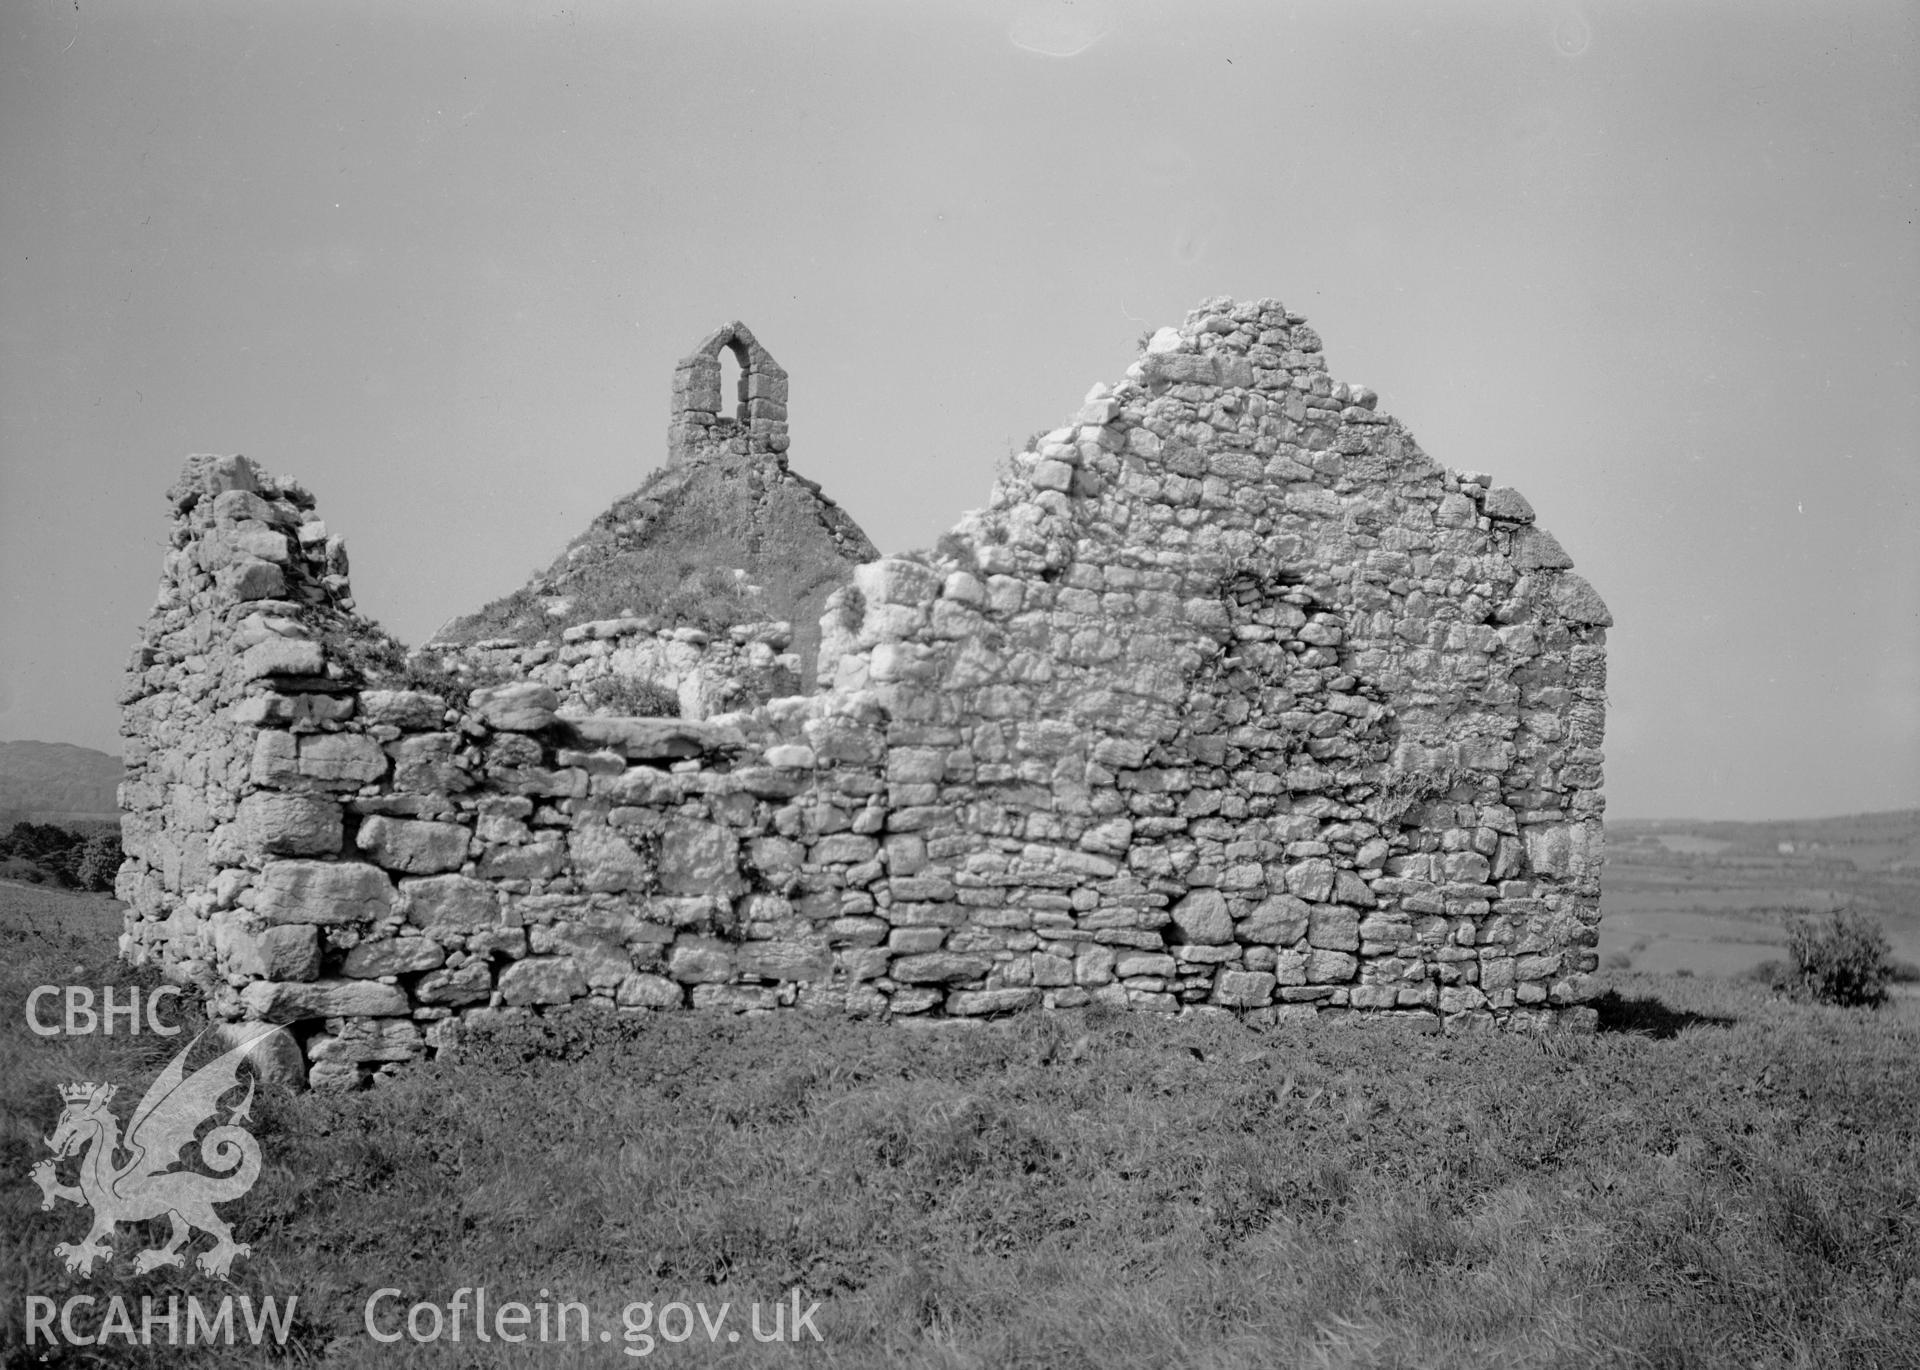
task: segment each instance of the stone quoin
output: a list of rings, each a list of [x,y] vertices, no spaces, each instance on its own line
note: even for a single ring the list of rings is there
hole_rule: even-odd
[[[1067,423],[1038,437],[931,552],[880,558],[848,519],[810,564],[851,568],[824,599],[809,664],[783,621],[709,633],[636,615],[573,622],[545,607],[550,634],[431,644],[408,665],[353,605],[345,551],[303,488],[238,457],[193,456],[168,494],[175,524],[157,600],[123,690],[125,956],[204,987],[216,1018],[284,1021],[313,1085],[350,1085],[456,1043],[463,1024],[588,1000],[629,1012],[810,1010],[871,1017],[964,1018],[1101,1004],[1159,1013],[1223,1012],[1270,1024],[1365,1013],[1429,1028],[1591,1029],[1601,856],[1606,607],[1518,492],[1435,464],[1365,387],[1332,381],[1316,333],[1277,302],[1213,300],[1153,336],[1118,385],[1096,385]],[[787,375],[737,322],[708,337],[675,371],[669,469],[743,481],[788,480]],[[681,718],[618,716],[590,686],[614,677],[653,680],[679,695]],[[720,396],[720,349],[741,361],[733,412]],[[790,694],[737,687],[745,678],[793,681]]]

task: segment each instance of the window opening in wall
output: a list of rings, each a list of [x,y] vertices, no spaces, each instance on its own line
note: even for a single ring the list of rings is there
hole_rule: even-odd
[[[734,343],[721,347],[719,354],[721,385],[717,416],[722,419],[735,419],[744,426],[746,422],[746,409],[741,397],[741,388],[743,376],[743,362]]]

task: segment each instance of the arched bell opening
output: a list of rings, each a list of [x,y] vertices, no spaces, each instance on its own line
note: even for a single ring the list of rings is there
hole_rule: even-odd
[[[733,422],[744,430],[749,424],[749,392],[752,363],[750,355],[744,344],[737,337],[730,339],[717,350],[716,360],[719,370],[718,408],[716,416],[719,420]]]
[[[778,454],[786,451],[787,375],[742,324],[734,320],[706,338],[678,364],[674,378],[670,452],[676,460],[716,446],[743,451]]]

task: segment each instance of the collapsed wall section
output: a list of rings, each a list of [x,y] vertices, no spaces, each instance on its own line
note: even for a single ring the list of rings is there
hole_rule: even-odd
[[[676,716],[698,719],[746,708],[800,692],[802,661],[792,647],[794,626],[787,620],[753,621],[715,632],[690,625],[664,625],[648,617],[625,617],[574,624],[563,631],[559,639],[523,644],[511,639],[487,639],[468,646],[432,642],[415,654],[422,662],[451,674],[471,676],[476,684],[517,677],[552,686],[564,705],[589,713]]]
[[[1598,906],[1606,610],[1517,492],[1435,465],[1364,389],[1332,382],[1313,331],[1276,303],[1218,300],[1156,335],[1120,385],[1095,387],[1072,423],[1044,436],[930,554],[861,564],[821,619],[820,692],[699,720],[596,715],[572,688],[624,643],[618,623],[574,634],[571,659],[510,657],[523,678],[474,691],[403,677],[347,595],[344,554],[313,517],[310,496],[238,459],[193,458],[174,493],[175,549],[125,696],[127,953],[206,987],[215,1015],[286,1022],[316,1083],[346,1084],[456,1041],[462,1022],[591,998],[623,1010],[808,1008],[867,1015],[960,1017],[1101,1003],[1158,1012],[1225,1011],[1273,1022],[1365,1010],[1434,1025],[1589,1026]]]

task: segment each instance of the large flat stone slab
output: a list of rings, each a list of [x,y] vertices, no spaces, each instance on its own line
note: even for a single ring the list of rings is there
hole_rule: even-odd
[[[693,720],[639,717],[596,717],[562,713],[557,719],[581,743],[618,752],[629,760],[646,761],[678,760],[723,751],[744,750],[747,744],[741,732],[732,726]]]
[[[382,871],[363,862],[273,861],[263,869],[256,884],[255,909],[268,924],[343,924],[374,921],[392,912],[395,896],[393,886]]]

